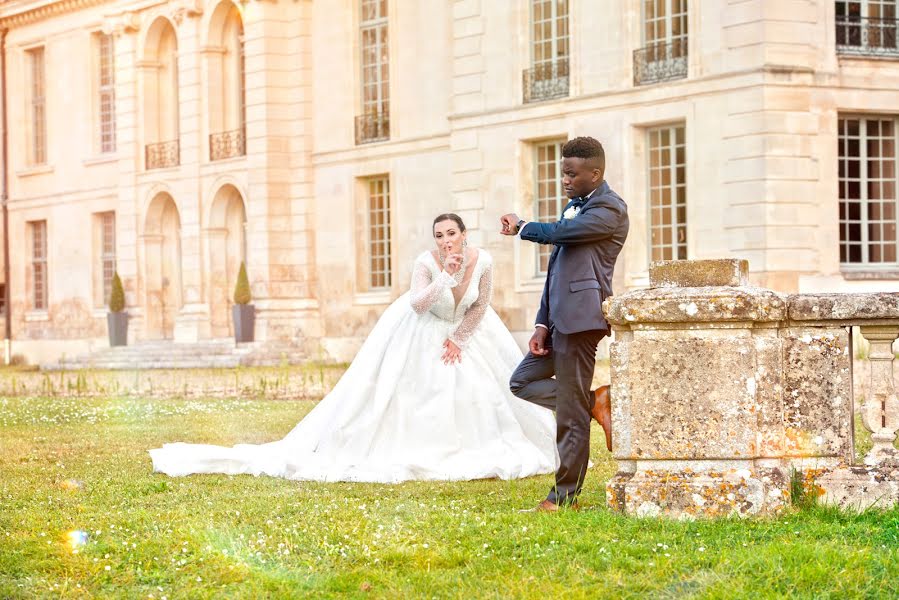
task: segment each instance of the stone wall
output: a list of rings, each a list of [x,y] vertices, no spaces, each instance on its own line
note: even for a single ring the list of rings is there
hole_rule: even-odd
[[[890,344],[899,334],[899,294],[847,295],[785,295],[747,285],[746,261],[676,261],[654,264],[650,271],[650,289],[614,296],[603,305],[615,333],[611,365],[615,454],[620,471],[608,484],[609,504],[630,514],[683,517],[773,513],[782,510],[789,499],[792,472],[812,469],[817,475],[838,470],[853,463],[853,362],[849,326],[861,325],[863,334],[876,325]],[[890,409],[877,406],[868,421],[877,436]],[[892,371],[877,384],[875,393],[894,400]],[[895,435],[881,430],[880,435],[891,443]]]

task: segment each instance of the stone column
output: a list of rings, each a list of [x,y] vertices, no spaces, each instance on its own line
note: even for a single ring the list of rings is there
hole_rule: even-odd
[[[320,335],[321,328],[316,294],[314,213],[321,201],[313,192],[311,104],[312,77],[311,64],[312,42],[311,19],[312,2],[249,2],[243,15],[245,32],[247,160],[249,175],[246,203],[247,231],[247,267],[256,313],[256,341],[291,342]]]
[[[181,230],[182,294],[183,304],[176,318],[173,337],[175,342],[193,343],[210,337],[210,312],[203,289],[203,260],[200,231],[202,219],[201,214],[200,164],[203,146],[201,120],[201,56],[199,45],[201,20],[199,6],[188,1],[176,5],[174,18],[178,26],[179,131],[181,174],[184,178],[178,185]]]
[[[899,322],[889,325],[873,325],[860,327],[861,335],[870,342],[870,352],[868,358],[870,362],[870,383],[867,395],[861,408],[862,421],[866,429],[871,432],[874,444],[864,461],[866,465],[877,465],[888,461],[895,462],[899,456],[895,447],[896,432],[899,427],[899,402],[894,385],[893,365],[895,359],[892,349],[892,345],[899,335]]]
[[[140,277],[139,218],[139,202],[137,198],[136,173],[143,163],[143,148],[138,137],[140,112],[138,108],[139,73],[137,50],[137,42],[140,20],[136,12],[124,12],[104,18],[103,32],[114,36],[115,62],[115,99],[116,143],[118,174],[118,201],[116,209],[116,268],[121,278],[125,292],[126,306],[129,317],[129,341],[134,341],[146,338],[145,309],[145,287]]]

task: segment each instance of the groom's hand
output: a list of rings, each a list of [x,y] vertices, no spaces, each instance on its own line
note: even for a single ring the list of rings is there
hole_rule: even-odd
[[[544,356],[549,354],[550,350],[546,347],[545,343],[548,336],[548,329],[541,327],[536,327],[534,332],[528,344],[530,353],[535,356]]]
[[[500,233],[504,235],[513,236],[518,233],[518,223],[520,219],[516,213],[510,213],[502,216],[500,220],[501,222],[501,229]]]

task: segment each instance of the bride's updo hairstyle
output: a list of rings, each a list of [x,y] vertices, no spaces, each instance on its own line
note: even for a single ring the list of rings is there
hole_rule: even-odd
[[[443,221],[450,220],[454,221],[458,225],[460,232],[465,232],[466,228],[461,218],[457,214],[451,213],[446,213],[437,216],[434,220],[432,226],[432,236],[433,234],[433,229],[436,224]]]

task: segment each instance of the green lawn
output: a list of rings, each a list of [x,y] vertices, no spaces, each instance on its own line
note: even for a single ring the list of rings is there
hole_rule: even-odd
[[[160,400],[125,398],[21,398],[0,399],[0,598],[45,597],[211,598],[216,597],[524,597],[545,598],[654,597],[895,597],[899,590],[899,511],[847,515],[815,508],[790,513],[776,520],[728,520],[716,522],[674,522],[625,518],[605,510],[603,484],[615,468],[594,429],[593,461],[582,502],[587,510],[548,515],[518,513],[542,499],[552,479],[548,476],[513,482],[413,483],[394,486],[363,484],[313,484],[247,476],[197,476],[175,479],[151,473],[147,449],[175,440],[223,443],[271,441],[280,437],[314,405],[309,401],[216,399]],[[72,551],[68,532],[86,531],[87,543]]]

